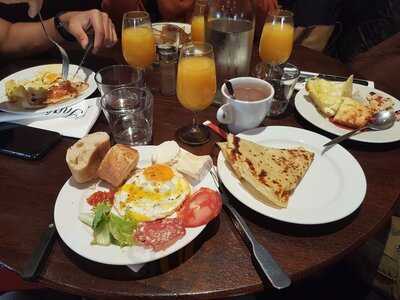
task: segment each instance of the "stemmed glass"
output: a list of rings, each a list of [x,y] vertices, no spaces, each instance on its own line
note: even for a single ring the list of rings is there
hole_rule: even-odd
[[[259,54],[262,61],[268,65],[268,78],[276,71],[277,66],[286,62],[290,56],[293,47],[294,33],[293,13],[286,10],[278,9],[270,12],[268,15],[265,22],[262,33],[259,46]]]
[[[156,50],[155,39],[153,35],[150,18],[148,13],[143,11],[131,11],[125,13],[123,17],[122,34],[122,47],[123,55],[125,59],[131,67],[140,69],[140,70],[144,71],[146,67],[150,66],[156,58]]]
[[[178,66],[177,87],[177,96],[181,104],[187,109],[194,113],[192,125],[186,126],[178,130],[177,135],[182,142],[193,145],[198,145],[206,143],[209,139],[209,132],[207,127],[197,124],[196,113],[205,109],[212,103],[216,92],[216,72],[213,49],[211,45],[207,43],[199,43],[195,42],[193,43],[185,44],[181,50]]]
[[[195,6],[191,22],[191,31],[192,41],[195,42],[205,42],[205,15],[207,7],[207,1],[205,0],[197,0],[195,4]]]

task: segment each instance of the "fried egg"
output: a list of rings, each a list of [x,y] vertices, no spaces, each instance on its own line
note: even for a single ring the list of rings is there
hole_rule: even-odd
[[[115,208],[121,216],[125,216],[140,221],[150,221],[166,217],[174,213],[181,205],[185,199],[191,192],[191,186],[182,175],[168,165],[162,164],[155,164],[143,169],[136,171],[130,179],[116,192],[114,204]]]

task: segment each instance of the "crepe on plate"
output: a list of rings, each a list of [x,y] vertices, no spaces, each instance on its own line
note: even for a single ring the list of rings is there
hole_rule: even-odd
[[[315,154],[301,147],[290,149],[282,149],[266,147],[230,134],[229,133],[227,142],[218,144],[221,149],[224,156],[238,177],[240,179],[245,181],[262,194],[265,199],[280,207],[287,207],[289,198],[306,173],[312,162]]]

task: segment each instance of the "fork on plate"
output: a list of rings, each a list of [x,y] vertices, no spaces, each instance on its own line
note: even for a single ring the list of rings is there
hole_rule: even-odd
[[[48,40],[54,44],[58,49],[61,54],[62,58],[62,76],[63,80],[67,80],[68,78],[70,61],[67,53],[63,47],[61,46],[55,41],[50,37],[44,25],[42,16],[41,15],[40,10],[38,14],[39,16],[40,22],[44,32]]]
[[[272,284],[272,286],[278,289],[282,289],[287,287],[291,284],[291,280],[278,264],[269,252],[258,242],[243,218],[231,204],[230,205],[228,192],[222,182],[215,167],[213,166],[211,173],[214,183],[220,192],[224,207],[228,212],[234,225],[242,237],[263,272]]]

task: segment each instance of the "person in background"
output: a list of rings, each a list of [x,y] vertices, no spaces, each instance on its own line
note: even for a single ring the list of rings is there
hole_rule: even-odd
[[[44,21],[44,25],[51,38],[60,43],[76,40],[84,49],[88,43],[88,38],[86,31],[92,28],[94,32],[94,45],[93,52],[96,53],[100,48],[107,47],[111,47],[117,42],[117,37],[113,23],[106,13],[95,9],[87,11],[74,11],[61,13],[52,18]],[[45,35],[39,22],[34,22],[26,23],[22,22],[12,23],[0,18],[0,55],[5,56],[22,56],[34,54],[49,49],[52,45]],[[42,0],[0,0],[0,2],[7,4],[12,4],[26,2],[29,6],[28,14],[33,17],[39,12],[43,2]]]

